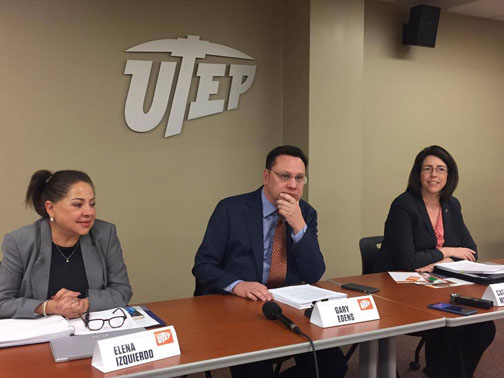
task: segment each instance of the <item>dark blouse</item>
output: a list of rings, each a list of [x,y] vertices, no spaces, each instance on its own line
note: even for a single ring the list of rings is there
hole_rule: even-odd
[[[57,293],[62,287],[73,291],[80,292],[80,299],[86,298],[89,287],[79,241],[77,246],[65,247],[57,246],[52,242],[52,251],[50,272],[48,292],[47,298],[49,299]],[[73,253],[75,247],[75,252]]]

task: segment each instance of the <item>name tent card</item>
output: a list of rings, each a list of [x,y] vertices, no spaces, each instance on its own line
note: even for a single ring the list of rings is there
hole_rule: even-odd
[[[496,284],[490,284],[485,291],[481,299],[485,299],[493,301],[494,306],[504,306],[504,283],[500,283]]]
[[[117,337],[99,340],[96,345],[93,353],[92,366],[105,373],[158,360],[180,354],[180,350],[177,336],[173,326],[169,326],[148,331],[135,333]]]
[[[379,313],[373,298],[371,295],[365,296],[317,302],[314,307],[311,315],[310,322],[320,327],[324,328],[362,322],[380,319]]]

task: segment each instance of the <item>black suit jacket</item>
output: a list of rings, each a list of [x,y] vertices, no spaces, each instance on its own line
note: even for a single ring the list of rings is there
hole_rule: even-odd
[[[384,240],[373,270],[379,272],[394,270],[403,270],[410,271],[444,259],[442,252],[436,249],[437,240],[423,200],[420,196],[416,196],[409,192],[405,192],[395,199],[392,204],[385,225]],[[477,251],[477,247],[464,223],[459,202],[454,196],[445,201],[441,201],[445,242],[443,246],[450,247],[465,247]]]
[[[210,219],[202,242],[196,254],[194,266],[192,270],[197,282],[196,294],[226,293],[222,289],[237,280],[261,282],[263,271],[263,224],[261,188],[253,192],[227,198],[219,202]],[[301,211],[307,226],[307,231],[298,243],[294,243],[291,238],[292,229],[287,223],[287,274],[284,285],[289,285],[304,282],[311,283],[318,282],[325,270],[325,265],[319,246],[317,234],[317,213],[308,203],[300,200]]]

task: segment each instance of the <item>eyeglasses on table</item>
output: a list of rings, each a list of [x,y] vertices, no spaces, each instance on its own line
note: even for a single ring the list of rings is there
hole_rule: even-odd
[[[127,317],[123,309],[122,308],[118,308],[113,311],[112,315],[119,311],[120,311],[117,316],[114,316],[108,319],[104,319],[96,318],[90,319],[90,314],[89,312],[82,316],[81,317],[87,328],[92,331],[97,331],[102,329],[107,321],[111,328],[119,328],[123,326]]]

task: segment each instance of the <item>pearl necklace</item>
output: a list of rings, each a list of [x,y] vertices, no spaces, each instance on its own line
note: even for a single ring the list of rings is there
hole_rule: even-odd
[[[69,256],[65,256],[58,246],[53,240],[53,242],[57,249],[60,254],[65,258],[66,262],[66,263],[70,263],[69,262],[71,258],[74,254],[76,250],[79,245],[79,244],[80,239],[76,244],[73,250]]]

